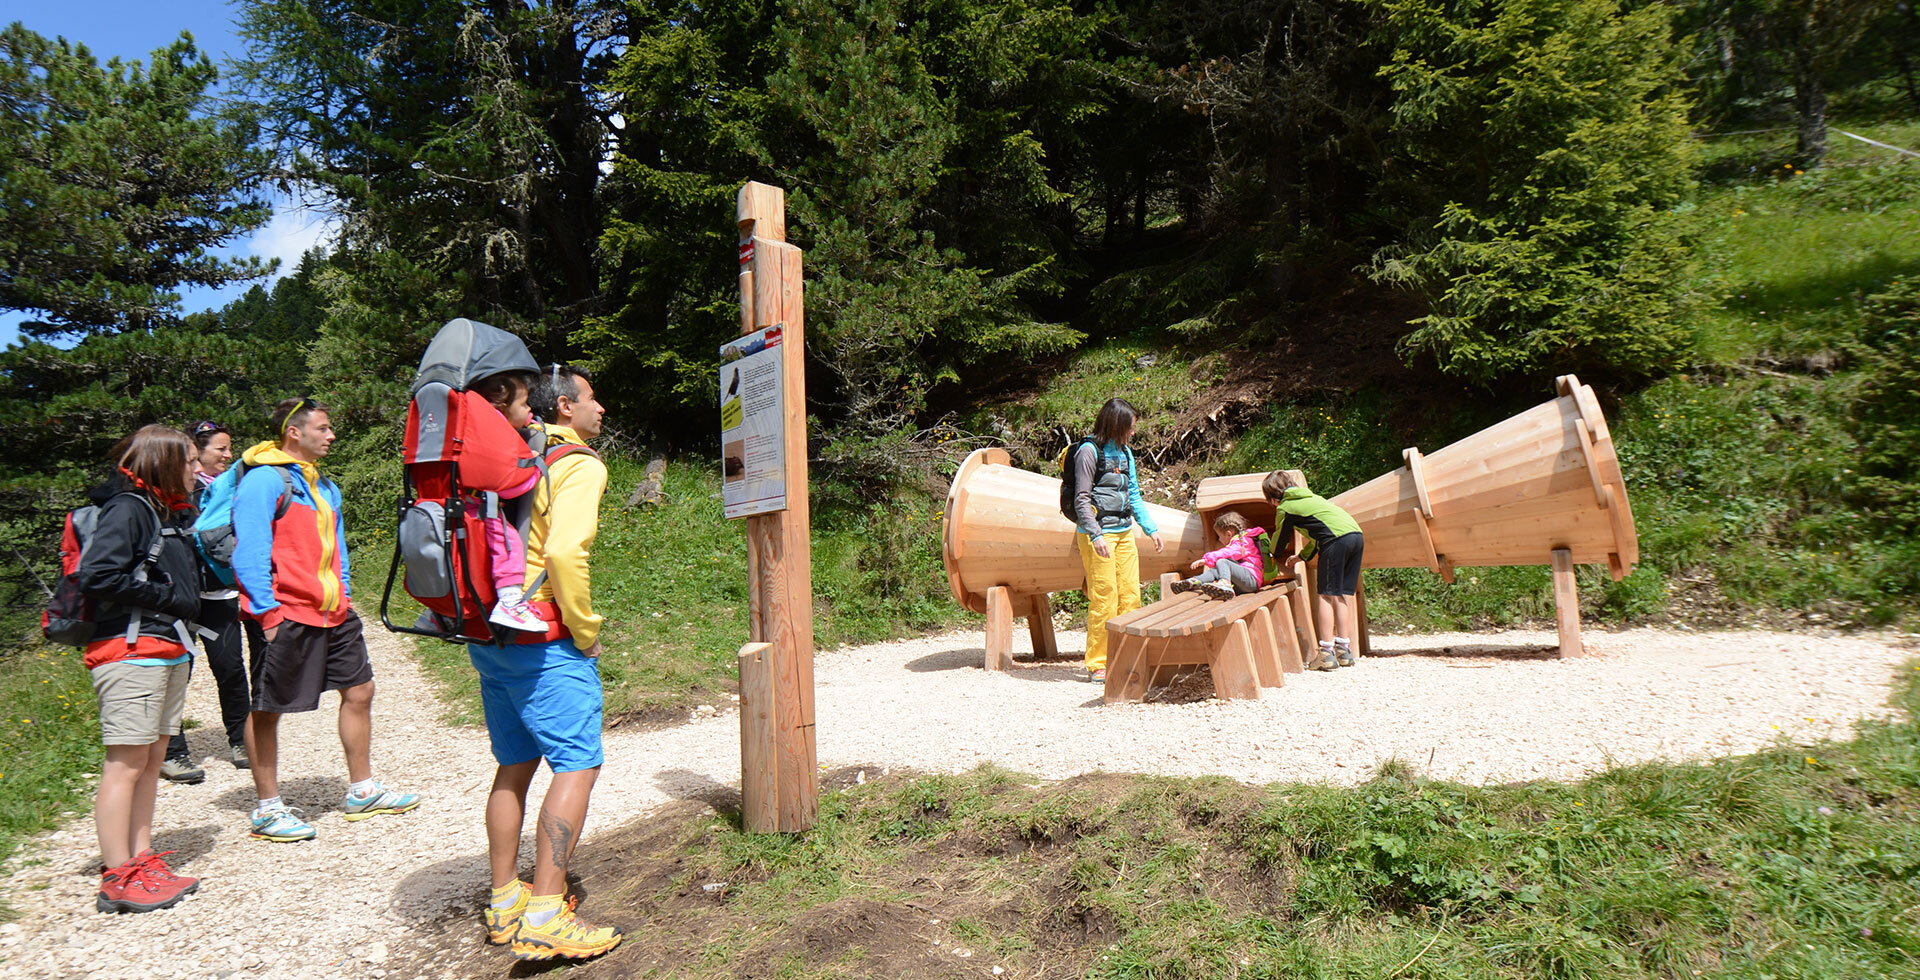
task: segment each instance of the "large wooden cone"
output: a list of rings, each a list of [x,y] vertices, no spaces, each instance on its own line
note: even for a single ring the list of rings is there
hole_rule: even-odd
[[[1453,567],[1552,564],[1555,549],[1568,549],[1574,563],[1606,563],[1617,579],[1638,562],[1637,536],[1622,475],[1604,417],[1591,388],[1569,374],[1558,379],[1558,397],[1426,456],[1411,448],[1403,454],[1408,464],[1329,499],[1355,517],[1365,535],[1364,568],[1427,567],[1450,576]],[[1202,480],[1196,506],[1205,517],[1226,506],[1238,506],[1256,520],[1273,516],[1259,489],[1264,473]]]
[[[1001,585],[1016,594],[1038,594],[1083,588],[1084,573],[1073,524],[1058,512],[1061,480],[1013,467],[1006,451],[990,447],[970,454],[956,473],[946,500],[943,540],[944,561],[952,593],[964,607],[984,614],[987,588]],[[1206,550],[1199,516],[1151,503],[1147,506],[1166,547],[1157,554],[1148,540],[1135,529],[1142,581],[1151,581],[1164,571],[1183,571]]]

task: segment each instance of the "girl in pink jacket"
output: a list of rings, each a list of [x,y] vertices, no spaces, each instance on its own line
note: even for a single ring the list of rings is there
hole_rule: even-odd
[[[1249,528],[1246,518],[1236,511],[1228,510],[1214,517],[1213,528],[1222,546],[1193,562],[1190,567],[1199,571],[1204,565],[1206,570],[1192,577],[1174,582],[1171,588],[1174,593],[1197,590],[1210,597],[1224,599],[1257,591],[1264,578],[1264,562],[1257,540],[1265,530],[1261,528]]]

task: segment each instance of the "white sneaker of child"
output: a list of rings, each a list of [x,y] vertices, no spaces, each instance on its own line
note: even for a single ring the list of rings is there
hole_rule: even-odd
[[[502,601],[497,603],[488,621],[493,624],[522,632],[545,633],[549,625],[538,616],[523,602],[510,603]]]

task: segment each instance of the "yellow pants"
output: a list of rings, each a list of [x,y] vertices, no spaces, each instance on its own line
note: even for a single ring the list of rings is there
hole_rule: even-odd
[[[1130,530],[1104,535],[1111,554],[1103,558],[1094,549],[1090,538],[1083,534],[1076,535],[1086,575],[1086,594],[1089,605],[1087,617],[1088,626],[1085,663],[1088,670],[1104,670],[1107,663],[1107,620],[1140,607],[1139,562],[1134,536]]]

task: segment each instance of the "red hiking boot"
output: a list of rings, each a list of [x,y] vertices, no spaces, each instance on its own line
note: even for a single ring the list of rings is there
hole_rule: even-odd
[[[176,905],[185,896],[183,891],[165,885],[149,876],[142,862],[145,858],[136,858],[124,865],[104,871],[95,906],[101,912],[127,913],[147,912]]]
[[[149,850],[136,857],[133,862],[142,868],[144,876],[153,881],[162,891],[183,896],[197,891],[199,879],[176,874],[162,858],[175,853],[174,851],[155,853]]]

